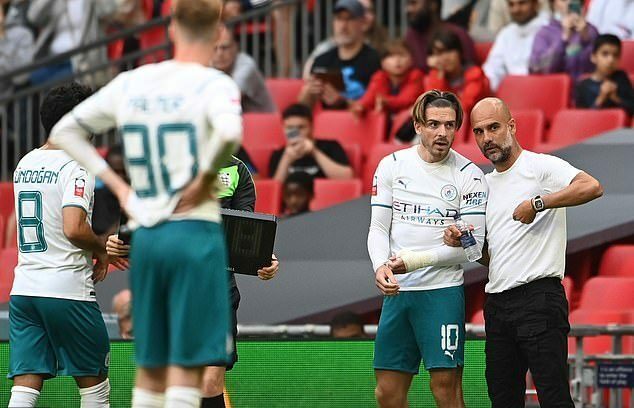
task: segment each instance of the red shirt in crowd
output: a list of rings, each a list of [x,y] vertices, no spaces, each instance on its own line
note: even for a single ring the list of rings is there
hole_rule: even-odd
[[[397,112],[403,109],[407,109],[413,105],[418,97],[423,92],[424,86],[423,80],[424,76],[422,71],[416,68],[412,68],[406,75],[404,79],[398,87],[394,88],[389,78],[389,76],[385,71],[380,70],[373,74],[365,94],[358,103],[362,105],[365,111],[374,109],[377,96],[380,95],[384,97],[386,111],[391,112]]]
[[[468,115],[477,101],[483,98],[491,95],[491,93],[488,79],[481,68],[477,66],[471,66],[465,70],[462,78],[449,82],[446,77],[440,77],[438,70],[432,68],[425,80],[425,91],[435,89],[453,92],[459,97],[466,115]]]

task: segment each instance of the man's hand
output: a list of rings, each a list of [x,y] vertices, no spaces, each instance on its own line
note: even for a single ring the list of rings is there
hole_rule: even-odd
[[[572,33],[575,29],[576,19],[578,16],[574,14],[568,14],[561,19],[562,31],[562,37],[564,41],[568,41],[570,38]]]
[[[324,82],[319,79],[317,79],[314,75],[310,75],[312,76],[307,80],[308,88],[308,92],[312,95],[321,97],[321,96],[324,91]]]
[[[291,163],[303,157],[302,148],[303,143],[300,137],[296,138],[288,141],[284,151],[283,155],[287,157]]]
[[[257,271],[258,277],[262,280],[269,280],[275,277],[275,276],[279,270],[279,263],[278,259],[274,255],[272,259],[272,262],[270,266],[262,268]]]
[[[533,222],[537,214],[532,205],[531,200],[525,200],[516,208],[513,214],[513,220],[521,222],[524,224],[529,224]]]
[[[364,112],[364,108],[360,103],[356,102],[350,105],[349,110],[354,116],[357,120],[358,119],[363,116]]]
[[[462,234],[459,230],[455,225],[451,225],[445,229],[443,239],[445,245],[452,247],[461,247],[461,243],[460,238]],[[474,227],[470,226],[471,230]]]
[[[304,157],[308,155],[312,155],[315,151],[315,144],[313,140],[306,138],[302,138],[298,148],[299,148],[299,151],[300,157]]]
[[[322,100],[325,104],[330,105],[334,105],[342,99],[342,97],[339,92],[335,89],[333,85],[329,83],[325,83],[323,87],[323,91],[321,95]]]
[[[388,268],[395,274],[400,274],[407,273],[407,269],[405,264],[402,258],[394,256],[392,256],[387,264]]]
[[[397,295],[399,290],[399,286],[397,280],[394,275],[390,269],[387,265],[383,265],[377,269],[375,276],[375,284],[384,295],[389,296]]]
[[[125,245],[123,241],[119,239],[117,234],[109,236],[106,242],[106,251],[109,256],[114,257],[125,257],[129,255],[130,249],[130,245]]]
[[[108,270],[108,266],[110,262],[110,260],[107,254],[96,254],[95,252],[94,257],[97,260],[93,267],[93,271],[92,278],[95,283],[101,282],[106,278]]]

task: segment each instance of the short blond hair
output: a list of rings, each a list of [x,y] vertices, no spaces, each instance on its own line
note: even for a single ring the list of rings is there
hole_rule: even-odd
[[[177,0],[173,2],[172,18],[185,33],[193,39],[212,40],[221,18],[223,4],[222,0]]]

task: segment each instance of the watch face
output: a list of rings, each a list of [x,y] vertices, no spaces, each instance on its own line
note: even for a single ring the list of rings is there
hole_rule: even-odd
[[[542,200],[540,199],[535,199],[534,202],[535,207],[537,211],[540,211],[544,209],[544,204]]]

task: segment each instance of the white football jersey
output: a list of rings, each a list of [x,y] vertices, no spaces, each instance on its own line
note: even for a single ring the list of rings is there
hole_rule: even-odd
[[[18,164],[13,177],[18,246],[19,254],[11,295],[51,297],[85,301],[96,301],[94,285],[92,278],[92,253],[74,246],[64,235],[62,209],[68,206],[75,206],[84,209],[88,213],[87,221],[91,222],[94,194],[94,177],[90,175],[63,151],[35,149],[23,157]]]
[[[443,235],[446,228],[454,223],[454,215],[459,213],[466,222],[480,228],[473,234],[482,243],[484,236],[485,212],[488,194],[488,189],[482,170],[452,149],[443,161],[435,163],[428,163],[421,158],[417,150],[418,145],[389,155],[380,161],[375,174],[372,190],[371,205],[389,208],[392,212],[389,245],[389,252],[395,256],[400,250],[425,251],[443,246]],[[461,285],[463,281],[463,270],[460,264],[448,266],[435,266],[422,268],[409,273],[398,275],[397,279],[401,290],[428,290]]]
[[[121,132],[126,160],[126,166],[133,188],[147,212],[147,216],[154,220],[177,219],[196,219],[220,222],[218,201],[211,198],[198,207],[187,213],[174,215],[173,211],[179,201],[182,189],[199,173],[199,163],[209,159],[210,140],[214,137],[212,124],[217,117],[226,114],[241,115],[240,91],[231,78],[220,71],[197,64],[172,61],[145,65],[132,71],[122,73],[98,92],[76,107],[72,112],[73,117],[83,127],[92,133],[100,133],[115,127]]]

